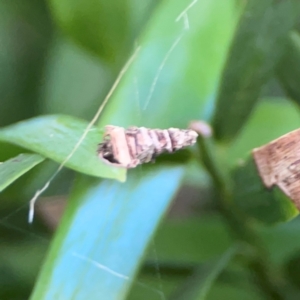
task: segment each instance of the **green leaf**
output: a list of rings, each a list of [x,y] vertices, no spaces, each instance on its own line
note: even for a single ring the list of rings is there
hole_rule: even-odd
[[[300,91],[298,79],[300,75],[300,70],[299,66],[300,62],[300,36],[298,32],[294,31],[290,33],[286,49],[278,67],[277,71],[277,75],[282,85],[288,96],[292,98],[299,106],[300,104]]]
[[[204,215],[200,218],[167,219],[158,230],[155,237],[155,244],[157,253],[159,253],[159,258],[163,261],[171,261],[175,263],[185,263],[191,265],[198,264],[222,255],[232,244],[232,240],[227,230],[226,225],[221,217],[211,214],[208,216]],[[147,257],[150,260],[155,261],[155,253],[150,251]],[[212,235],[216,238],[211,239]]]
[[[35,166],[40,163],[45,159],[41,156],[37,154],[20,154],[20,155],[2,163],[0,163],[0,192],[2,191],[13,182],[21,176],[27,172]]]
[[[187,218],[166,218],[158,229],[154,239],[155,243],[151,243],[146,260],[146,264],[139,274],[138,281],[141,282],[154,290],[161,286],[166,299],[171,299],[171,295],[177,295],[179,287],[183,284],[183,280],[188,280],[195,270],[199,268],[199,276],[203,266],[207,272],[212,269],[212,267],[227,250],[233,246],[234,242],[231,235],[228,230],[228,226],[224,220],[224,218],[217,214],[204,212],[200,218],[196,216]],[[161,295],[156,295],[152,292],[145,292],[145,287],[138,285],[134,285],[128,299],[133,300],[147,299],[151,300],[162,299]],[[236,289],[249,292],[252,287],[245,289],[246,280],[242,277],[238,275],[238,280],[228,278],[225,273],[225,284],[229,289],[228,284],[234,290]],[[211,287],[208,299],[228,299],[219,297],[210,297],[211,293],[215,295],[215,290],[222,282],[221,276]],[[159,275],[156,268],[159,267]],[[157,280],[160,275],[161,279]],[[198,285],[202,284],[198,282]]]
[[[161,5],[161,0],[146,0],[142,1],[138,0],[127,0],[130,7],[130,29],[131,35],[135,38],[139,36],[140,32],[144,29],[156,8],[160,9],[159,8],[160,3]]]
[[[188,279],[188,280],[182,290],[174,297],[170,299],[175,300],[179,300],[183,299],[188,300],[203,300],[207,299],[207,296],[209,291],[217,279],[220,274],[227,266],[232,258],[236,255],[237,251],[237,247],[232,247],[224,253],[220,259],[216,263],[212,264],[208,267],[200,267],[192,277]]]
[[[112,62],[119,58],[120,54],[124,53],[126,44],[129,34],[129,23],[130,17],[129,12],[128,1],[118,0],[109,1],[101,0],[88,0],[84,1],[78,0],[49,0],[51,10],[54,17],[62,29],[76,42],[91,52]]]
[[[183,175],[183,167],[162,166],[156,169],[140,169],[140,172],[130,172],[127,182],[122,184],[115,181],[103,180],[87,177],[83,177],[79,180],[68,204],[66,212],[51,247],[50,252],[41,273],[31,299],[88,299],[93,300],[103,296],[107,299],[125,299],[130,287],[134,282],[134,277],[143,255],[159,221],[168,207]]]
[[[149,248],[149,255],[146,261],[151,262],[157,262],[157,256],[155,257],[156,252],[159,259],[158,263],[162,280],[161,284],[166,298],[174,292],[186,277],[191,275],[191,272],[196,265],[202,265],[209,261],[213,262],[218,256],[220,257],[227,249],[233,245],[232,237],[228,231],[228,226],[220,216],[210,213],[201,215],[201,218],[169,218],[165,220],[158,230],[154,240],[156,245]],[[300,239],[298,238],[300,233],[300,219],[297,218],[289,222],[282,223],[272,226],[255,226],[255,231],[263,242],[265,248],[268,254],[269,260],[277,270],[281,269],[290,256],[300,251]],[[219,299],[265,299],[257,289],[249,277],[248,268],[237,269],[244,274],[235,274],[234,277],[228,276],[230,271],[237,272],[236,268],[226,270],[226,274],[220,276],[211,289],[207,298],[212,300]],[[156,265],[150,267],[148,262],[147,268],[143,268],[139,276],[138,280],[144,284],[154,289],[158,287],[157,274],[154,270]],[[142,299],[157,300],[161,299],[158,294],[156,298],[153,293],[145,293],[144,286],[134,285],[129,298],[131,300],[138,300]],[[165,266],[168,268],[166,272]]]
[[[69,40],[64,39],[60,36],[56,36],[48,51],[46,68],[43,76],[45,77],[41,92],[41,96],[39,99],[41,114],[66,114],[86,119],[91,119],[99,105],[99,98],[103,100],[112,81],[112,73],[108,66],[95,57],[84,51]]]
[[[176,127],[185,128],[192,119],[200,119],[207,118],[225,60],[229,46],[236,24],[238,13],[233,0],[226,1],[212,0],[192,1],[168,0],[162,2],[153,16],[139,43],[141,48],[136,58],[113,96],[110,100],[100,121],[102,125],[112,124],[126,127],[132,125],[160,128]],[[189,7],[186,14],[190,28],[187,29],[183,17],[177,21],[175,20]]]
[[[272,75],[283,53],[287,40],[288,33],[294,26],[299,14],[300,4],[297,0],[278,1],[272,0],[255,0],[253,1],[248,1],[239,25],[223,75],[217,99],[216,108],[213,119],[213,125],[217,138],[224,140],[229,140],[235,137],[247,120],[257,102],[263,86]]]
[[[50,116],[43,116],[20,122],[10,126],[0,129],[0,141],[12,143],[38,153],[55,161],[61,164],[68,157],[80,139],[88,125],[85,121],[68,116],[60,115],[54,115]],[[65,164],[66,167],[73,169],[79,172],[94,176],[117,179],[124,182],[126,172],[124,169],[112,167],[105,164],[97,157],[97,145],[102,139],[102,135],[99,129],[93,127],[88,133],[86,137],[75,152]]]
[[[292,201],[276,186],[268,190],[264,185],[260,177],[252,157],[249,158],[233,171],[233,196],[234,202],[240,210],[241,212],[265,224],[272,224],[287,221],[297,216],[299,213]]]
[[[300,242],[299,238],[300,232],[300,221],[299,217],[289,222],[279,224],[275,226],[269,227],[258,227],[262,239],[265,241],[266,250],[269,254],[270,261],[272,261],[276,267],[281,268],[284,263],[292,256],[300,251]]]
[[[212,289],[207,298],[209,300],[228,300],[226,299],[235,300],[241,300],[239,299],[248,300],[266,300],[266,297],[260,293],[257,289],[255,285],[251,285],[250,283],[245,283],[246,287],[244,286],[240,287],[233,284],[229,284],[225,282],[226,283],[217,283]]]
[[[283,98],[265,98],[258,106],[250,118],[246,127],[244,127],[237,139],[231,144],[230,144],[226,154],[226,162],[230,165],[236,165],[239,159],[246,159],[252,149],[263,145],[287,133],[300,127],[300,115],[294,104]]]
[[[1,64],[0,75],[1,105],[0,114],[0,127],[24,119],[32,117],[38,110],[39,92],[42,85],[36,82],[40,79],[43,73],[44,61],[48,53],[48,46],[52,36],[52,27],[46,7],[45,1],[33,2],[16,0],[13,4],[11,1],[5,2],[1,1],[0,6],[0,33],[1,47],[0,66]],[[22,26],[23,51],[18,52],[17,48],[14,43],[20,43],[20,37],[14,33],[16,29],[15,24],[20,22],[28,26]]]

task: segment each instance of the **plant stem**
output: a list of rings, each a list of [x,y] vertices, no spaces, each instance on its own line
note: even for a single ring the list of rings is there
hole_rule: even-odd
[[[267,264],[268,259],[268,255],[264,248],[262,243],[256,234],[247,223],[248,223],[244,216],[242,217],[232,203],[232,191],[230,188],[230,184],[219,168],[215,158],[212,143],[209,139],[199,136],[198,139],[198,144],[201,161],[209,174],[210,175],[217,192],[217,206],[227,223],[233,235],[236,240],[250,246],[253,251],[253,255],[249,255],[246,257],[248,266],[255,276],[255,280],[260,289],[269,300],[284,300],[284,298],[279,291],[277,287],[273,284]]]

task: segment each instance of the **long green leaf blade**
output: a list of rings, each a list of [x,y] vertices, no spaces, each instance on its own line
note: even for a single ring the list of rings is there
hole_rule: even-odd
[[[125,299],[130,287],[134,282],[134,277],[144,252],[159,221],[169,205],[183,175],[183,167],[164,166],[157,169],[143,170],[135,173],[131,173],[126,183],[106,180],[101,181],[88,177],[84,177],[80,179],[69,201],[66,214],[65,214],[33,294],[31,300],[54,299],[90,299]]]
[[[54,115],[50,116],[43,116],[20,122],[16,124],[0,129],[0,141],[12,143],[38,153],[59,163],[63,163],[71,153],[83,134],[88,124],[84,121],[69,116],[59,115]],[[70,158],[66,162],[66,166],[79,172],[94,176],[117,179],[124,182],[126,172],[124,169],[112,167],[105,164],[96,156],[97,145],[102,139],[102,135],[99,129],[93,127],[89,132],[78,148]]]
[[[17,179],[24,174],[30,170],[35,166],[40,163],[45,159],[41,156],[37,154],[20,154],[20,155],[4,162],[0,164],[0,192],[2,191]]]
[[[213,119],[213,124],[217,138],[225,140],[229,140],[235,137],[247,120],[258,100],[262,87],[272,75],[284,51],[289,31],[293,28],[299,14],[300,5],[299,1],[291,0],[284,1],[264,0],[256,0],[254,1],[249,1],[242,16],[237,33],[232,46],[223,75],[217,99],[216,108]]]
[[[137,57],[111,100],[106,108],[105,113],[100,120],[102,126],[109,123],[126,127],[132,125],[160,128],[176,127],[185,128],[192,119],[208,119],[208,117],[217,86],[237,20],[238,14],[235,1],[204,0],[200,1],[180,0],[168,0],[161,3],[148,25],[147,30],[142,34],[139,44],[141,48]],[[183,19],[188,18],[188,26]]]
[[[299,106],[300,102],[300,91],[298,77],[299,79],[300,73],[299,67],[300,61],[300,36],[298,32],[294,31],[289,35],[289,37],[287,45],[286,50],[281,60],[277,70],[277,75],[282,85],[288,96],[292,98]]]

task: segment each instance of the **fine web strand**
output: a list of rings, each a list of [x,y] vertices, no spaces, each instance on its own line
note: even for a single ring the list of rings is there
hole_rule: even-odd
[[[150,87],[149,92],[142,110],[146,110],[149,104],[152,97],[159,78],[162,71],[168,59],[180,41],[184,35],[185,32],[182,32],[177,38],[171,46],[167,52],[158,68],[156,73],[153,79],[152,83]],[[176,23],[182,19],[183,19],[184,25],[184,31],[189,30],[190,26],[187,12],[196,4],[198,0],[194,0],[181,12],[175,20]]]
[[[110,90],[91,121],[88,125],[70,153],[59,166],[52,176],[50,178],[41,189],[36,192],[34,196],[29,203],[29,207],[28,222],[31,223],[33,222],[34,214],[34,209],[35,203],[39,196],[48,188],[50,184],[74,154],[77,150],[83,141],[94,124],[95,124],[109,100],[111,96],[120,82],[122,78],[136,57],[141,47],[138,47],[121,70]]]
[[[190,28],[189,21],[187,13],[184,15],[184,27],[186,30],[190,30],[188,29]]]
[[[134,80],[135,94],[136,103],[136,107],[138,114],[138,118],[140,122],[141,116],[141,112],[140,97],[138,81],[137,76],[134,76]]]
[[[185,18],[185,15],[186,17],[188,11],[199,1],[197,0],[195,0],[191,2],[178,16],[175,20],[177,23],[181,18]]]
[[[165,300],[166,299],[162,291],[154,288],[137,280],[132,279],[131,277],[124,274],[118,272],[106,266],[95,260],[80,254],[76,252],[73,252],[72,255],[77,258],[92,264],[93,265],[97,268],[108,273],[113,276],[120,278],[124,280],[129,281],[136,285],[138,285],[159,295],[161,299],[161,300]]]
[[[162,293],[161,300],[166,300],[166,298],[163,292],[163,286],[162,282],[163,282],[161,273],[160,269],[158,256],[155,241],[153,237],[152,242],[152,244],[154,257],[155,271],[158,282],[158,288],[161,292]]]
[[[142,110],[146,110],[149,104],[155,89],[157,83],[161,73],[168,59],[182,38],[183,37],[183,33],[181,33],[176,39],[171,46],[167,52],[158,68],[151,85],[150,88],[149,92],[144,105]]]
[[[50,243],[49,242],[46,238],[34,233],[29,230],[27,230],[23,228],[13,225],[12,224],[2,220],[0,220],[0,225],[7,228],[19,233],[23,234],[23,235],[32,237],[39,240],[40,241],[46,244]]]
[[[198,0],[194,0],[181,12],[175,20],[177,22],[183,19],[183,27],[184,31],[180,33],[180,34],[176,39],[167,52],[158,68],[154,77],[145,103],[142,110],[146,110],[149,104],[154,92],[157,83],[161,73],[168,59],[176,47],[179,43],[186,32],[186,31],[190,29],[190,25],[188,16],[187,11],[195,5]],[[154,258],[155,269],[155,273],[158,283],[158,289],[156,289],[160,296],[161,300],[167,300],[163,291],[163,284],[159,263],[157,251],[154,239],[153,238],[152,243]],[[135,77],[134,80],[136,91],[136,96],[138,107],[140,106],[137,77]],[[143,173],[143,166],[140,166],[140,172]]]

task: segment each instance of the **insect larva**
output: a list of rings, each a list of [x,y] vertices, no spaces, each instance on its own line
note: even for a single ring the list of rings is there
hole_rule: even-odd
[[[187,146],[193,145],[196,141],[198,134],[193,130],[186,129],[186,130],[174,128],[164,129],[150,129],[143,127],[130,127],[126,129],[116,126],[109,125],[105,127],[104,140],[103,142],[99,144],[98,153],[99,157],[107,163],[126,168],[133,168],[140,164],[146,163],[152,161],[157,156],[163,152],[173,152]]]

